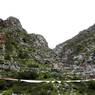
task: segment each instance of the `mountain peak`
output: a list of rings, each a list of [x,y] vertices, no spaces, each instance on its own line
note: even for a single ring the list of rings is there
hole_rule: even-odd
[[[8,19],[4,21],[8,22],[9,25],[15,26],[22,27],[21,23],[20,23],[19,19],[18,19],[14,17],[11,16],[7,18]]]
[[[0,27],[22,27],[22,26],[20,22],[17,18],[11,16],[6,19],[7,20],[0,19]]]

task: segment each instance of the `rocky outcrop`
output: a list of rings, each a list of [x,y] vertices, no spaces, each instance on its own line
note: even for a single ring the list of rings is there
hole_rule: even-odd
[[[20,63],[21,64],[22,64],[25,66],[26,65],[24,64],[29,64],[30,61],[31,65],[34,61],[34,64],[47,64],[52,67],[54,67],[58,66],[58,69],[60,65],[55,65],[58,64],[59,64],[59,58],[55,53],[53,50],[48,47],[48,43],[47,42],[43,36],[38,34],[28,34],[26,30],[24,29],[23,28],[20,22],[17,18],[13,17],[10,17],[5,20],[0,19],[0,33],[3,33],[5,35],[6,39],[5,47],[5,51],[3,57],[4,55],[4,60],[9,61],[2,64],[2,61],[0,61],[0,67],[5,68],[3,69],[7,68],[6,69],[10,68],[10,70],[13,70],[14,67],[14,70],[18,70],[18,72],[21,67]],[[14,61],[11,61],[12,60]]]
[[[10,17],[5,20],[0,19],[0,27],[16,27],[19,28],[17,27],[22,28],[22,26],[20,22],[17,18],[14,17]]]
[[[95,53],[95,25],[92,26],[87,29],[82,31],[77,35],[71,39],[56,46],[56,49],[55,47],[54,51],[61,59],[62,63],[67,64],[74,64],[89,63],[94,63],[95,59],[94,61],[95,55],[94,57]]]

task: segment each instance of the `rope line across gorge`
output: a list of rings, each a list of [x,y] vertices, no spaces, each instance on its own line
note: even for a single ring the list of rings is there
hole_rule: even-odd
[[[0,78],[0,80],[5,80],[14,81],[18,81],[30,83],[44,83],[42,82],[47,83],[51,83],[49,82],[53,83],[56,82],[61,83],[62,81],[58,80],[52,80],[54,81],[46,80],[27,80],[21,79],[9,78]],[[95,81],[95,79],[88,79],[84,80],[64,80],[64,82],[70,83],[70,82],[74,83],[72,82],[78,82],[76,83],[82,82]]]

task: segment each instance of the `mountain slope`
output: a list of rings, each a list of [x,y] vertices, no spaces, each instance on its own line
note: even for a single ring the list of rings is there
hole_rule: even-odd
[[[48,43],[47,42],[43,36],[38,34],[28,34],[26,30],[24,29],[23,28],[20,22],[17,18],[11,17],[10,17],[5,20],[0,19],[0,34],[3,34],[5,37],[5,49],[6,50],[2,51],[2,44],[0,44],[0,51],[4,53],[2,55],[0,52],[0,69],[4,69],[10,71],[8,70],[15,71],[20,71],[25,69],[26,71],[26,68],[30,68],[30,69],[34,67],[37,67],[38,68],[46,66],[45,69],[46,67],[49,68],[47,67],[54,68],[59,68],[60,64],[59,66],[59,58],[55,53],[53,50],[48,47]],[[3,58],[5,59],[2,59]]]
[[[67,42],[64,42],[56,46],[56,48],[54,50],[55,53],[60,57],[62,62],[65,64],[65,63],[68,64],[73,64],[88,63],[94,63],[95,55],[95,25],[92,26],[87,29],[82,31],[77,35],[71,39],[66,41]]]

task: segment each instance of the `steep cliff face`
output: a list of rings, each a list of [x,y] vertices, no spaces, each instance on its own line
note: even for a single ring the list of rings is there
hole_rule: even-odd
[[[73,64],[88,63],[95,63],[94,60],[95,62],[95,25],[92,26],[87,29],[82,31],[77,35],[71,39],[67,41],[56,46],[56,48],[54,50],[55,53],[60,57],[62,62],[68,64]]]
[[[0,64],[0,68],[6,68],[4,69],[8,68],[12,70],[20,70],[21,65],[24,64],[22,65],[26,66],[26,64],[47,64],[52,67],[56,66],[55,65],[55,64],[59,64],[59,60],[58,56],[54,53],[54,51],[49,48],[48,45],[47,41],[45,39],[42,35],[34,34],[28,34],[26,30],[24,29],[23,28],[20,22],[17,18],[11,17],[10,17],[5,20],[0,19],[0,33],[2,33],[5,37],[5,51],[2,52],[4,52],[3,56],[4,60],[1,59]],[[0,45],[1,47],[3,46],[1,45]],[[1,53],[0,55],[1,57]]]

